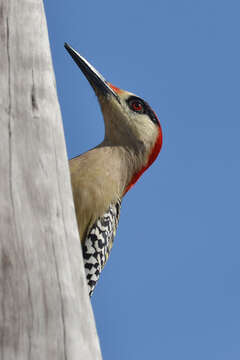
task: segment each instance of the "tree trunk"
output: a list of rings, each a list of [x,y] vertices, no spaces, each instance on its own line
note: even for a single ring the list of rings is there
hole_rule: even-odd
[[[75,217],[66,152],[59,106],[57,98],[44,11],[42,0],[0,0],[0,192],[0,360],[46,360],[58,360],[94,360],[101,359],[99,344],[86,285],[79,237]]]

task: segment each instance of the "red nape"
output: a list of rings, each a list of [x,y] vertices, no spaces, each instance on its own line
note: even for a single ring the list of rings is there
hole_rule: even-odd
[[[108,84],[112,89],[113,90],[117,93],[118,93],[118,94],[122,92],[122,90],[108,82]]]
[[[148,169],[155,160],[157,157],[161,149],[162,145],[162,132],[160,124],[159,125],[159,132],[154,146],[150,155],[147,163],[140,171],[135,174],[126,188],[124,192],[124,195],[130,190],[144,172],[144,171]]]

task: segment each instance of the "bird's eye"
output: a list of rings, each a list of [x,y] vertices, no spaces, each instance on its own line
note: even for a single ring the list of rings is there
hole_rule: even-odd
[[[129,105],[132,110],[139,113],[143,113],[144,112],[144,108],[142,103],[138,100],[133,100],[129,102]]]

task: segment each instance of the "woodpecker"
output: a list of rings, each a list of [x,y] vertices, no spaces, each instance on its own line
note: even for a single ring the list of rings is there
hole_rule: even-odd
[[[162,147],[162,131],[158,118],[147,102],[132,93],[123,90],[111,84],[83,57],[65,42],[65,48],[86,77],[93,89],[98,99],[103,115],[105,126],[105,136],[103,141],[96,147],[70,160],[70,167],[71,179],[75,208],[82,248],[89,295],[91,296],[111,250],[118,225],[122,198],[132,187],[143,173],[156,159]]]

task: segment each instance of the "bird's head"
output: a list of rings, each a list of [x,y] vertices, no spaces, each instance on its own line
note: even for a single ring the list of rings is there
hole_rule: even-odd
[[[116,87],[104,79],[102,75],[83,57],[79,54],[71,47],[65,43],[65,48],[79,67],[93,88],[98,98],[103,114],[105,125],[105,135],[104,144],[112,146],[121,146],[126,148],[130,151],[134,151],[141,160],[141,169],[137,172],[126,190],[126,192],[131,188],[145,170],[151,165],[158,155],[161,149],[162,143],[162,133],[159,121],[155,113],[151,108],[146,101],[131,93]]]

